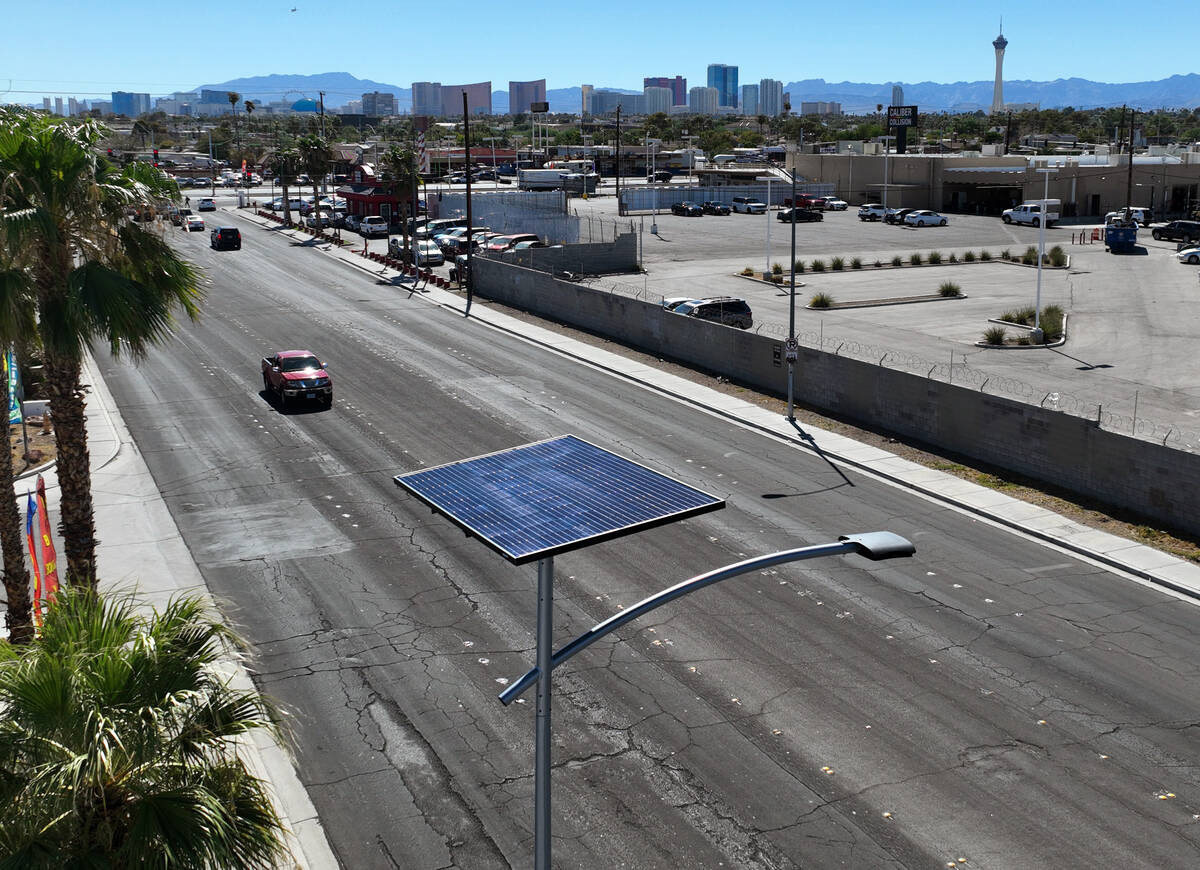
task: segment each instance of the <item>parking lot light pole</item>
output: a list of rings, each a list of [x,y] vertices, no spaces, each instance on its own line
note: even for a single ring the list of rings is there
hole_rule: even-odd
[[[770,176],[756,178],[756,181],[762,182],[765,181],[767,185],[767,200],[765,214],[767,219],[766,238],[766,265],[764,274],[769,279],[771,273],[770,254],[770,245],[771,225],[770,204],[771,200],[770,187],[772,178]]]
[[[1044,195],[1041,207],[1041,216],[1039,220],[1039,249],[1037,269],[1037,279],[1035,303],[1035,324],[1030,338],[1034,344],[1042,344],[1044,339],[1044,334],[1040,326],[1040,306],[1042,282],[1042,264],[1045,254],[1045,235],[1049,176],[1058,171],[1053,168],[1038,168],[1036,171],[1044,175]]]
[[[795,210],[797,206],[796,178],[798,151],[792,161],[791,174],[791,221],[789,314],[788,339],[786,348],[787,366],[787,420],[791,422],[795,421],[794,410],[794,371],[797,353],[795,318],[796,272],[796,227]]]

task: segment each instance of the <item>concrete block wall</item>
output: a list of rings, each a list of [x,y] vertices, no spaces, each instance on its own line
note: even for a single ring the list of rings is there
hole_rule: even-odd
[[[813,349],[801,348],[796,370],[796,397],[801,403],[889,430],[1135,512],[1156,524],[1200,536],[1200,456],[1102,430],[1092,421]],[[475,263],[475,288],[480,295],[591,331],[654,354],[670,357],[778,396],[786,395],[786,369],[780,340],[676,315],[655,304],[556,279],[549,274],[480,257]]]
[[[569,271],[582,274],[610,274],[632,272],[639,269],[637,235],[626,233],[617,237],[614,242],[584,243],[547,248],[534,248],[504,253],[501,257],[504,261],[543,271]]]

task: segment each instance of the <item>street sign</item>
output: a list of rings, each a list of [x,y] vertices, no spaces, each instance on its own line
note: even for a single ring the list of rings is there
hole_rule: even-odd
[[[796,362],[798,359],[798,351],[791,349],[785,351],[785,357],[788,362]]]
[[[786,342],[786,349],[789,351],[796,351],[798,347],[797,341],[793,338],[789,338]]]

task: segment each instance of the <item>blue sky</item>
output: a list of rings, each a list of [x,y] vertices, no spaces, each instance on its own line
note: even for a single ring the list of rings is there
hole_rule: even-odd
[[[1104,82],[1144,81],[1200,71],[1194,21],[1177,2],[1093,0],[1085,2],[943,2],[939,0],[843,2],[782,2],[780,11],[767,12],[768,4],[730,2],[637,3],[618,1],[576,4],[470,2],[432,3],[317,3],[312,0],[254,0],[239,4],[54,0],[45,5],[11,1],[0,12],[5,37],[0,59],[0,102],[40,103],[42,95],[105,99],[113,89],[163,94],[255,74],[343,72],[404,87],[423,80],[457,83],[491,80],[495,90],[507,90],[509,80],[547,79],[548,89],[580,85],[640,89],[643,76],[686,76],[689,87],[705,84],[707,63],[739,65],[741,84],[769,77],[782,80],[941,82],[991,80],[994,70],[992,42],[1003,18],[1006,39],[1005,80],[1079,77]]]

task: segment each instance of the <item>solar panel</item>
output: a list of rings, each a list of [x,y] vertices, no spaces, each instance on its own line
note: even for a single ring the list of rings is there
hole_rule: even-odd
[[[725,501],[570,435],[393,477],[396,483],[515,564],[522,564],[725,507]]]

